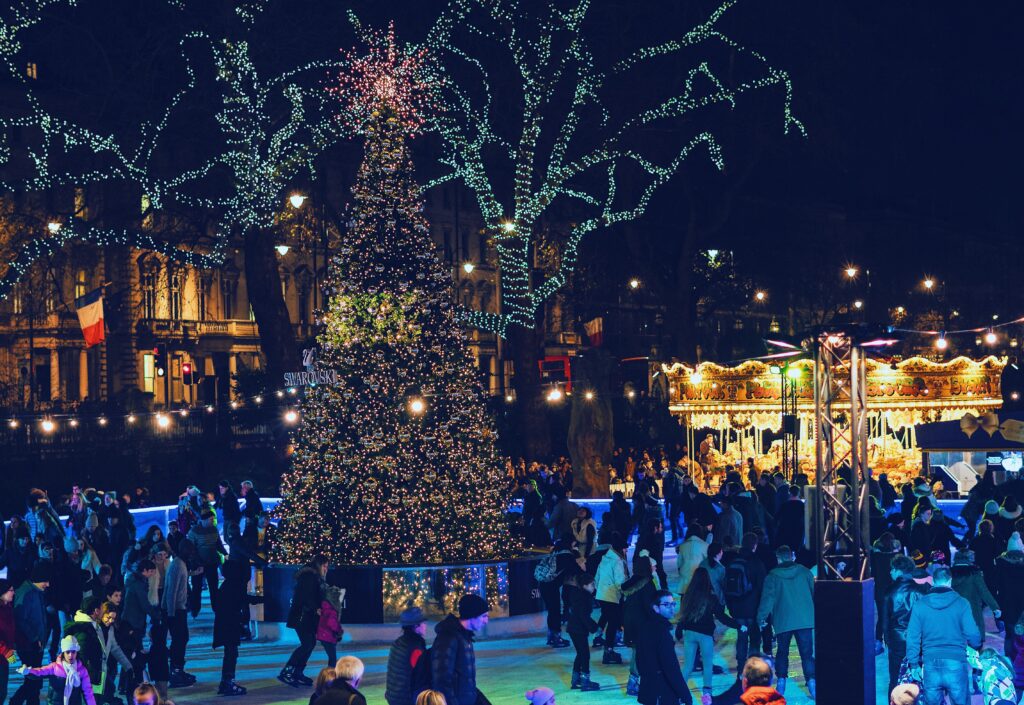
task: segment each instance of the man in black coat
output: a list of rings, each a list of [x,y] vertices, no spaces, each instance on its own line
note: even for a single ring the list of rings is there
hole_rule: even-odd
[[[418,693],[413,690],[413,671],[418,661],[427,649],[425,639],[426,629],[425,618],[420,608],[413,606],[403,611],[398,618],[403,633],[390,646],[386,675],[386,688],[384,696],[388,705],[414,705]]]
[[[677,705],[681,701],[687,705],[692,705],[693,700],[682,674],[674,646],[669,619],[673,616],[676,606],[672,593],[666,590],[659,590],[652,598],[650,620],[646,629],[640,630],[636,643],[636,655],[640,679],[638,702],[644,705]]]
[[[312,680],[305,676],[303,671],[316,644],[316,633],[323,594],[322,585],[326,577],[328,566],[328,559],[323,556],[317,556],[311,562],[299,570],[295,577],[295,585],[286,625],[297,632],[300,642],[277,678],[282,682],[293,687],[312,686]]]
[[[751,644],[756,652],[762,638],[756,617],[767,572],[763,564],[756,554],[759,542],[758,534],[751,532],[742,536],[740,552],[731,554],[727,553],[728,559],[722,560],[725,567],[725,579],[724,592],[729,614],[741,625],[747,626],[747,631],[737,631],[736,653],[737,673],[741,672],[749,654]]]
[[[475,655],[473,643],[474,634],[488,623],[488,605],[482,597],[474,594],[466,594],[458,602],[459,617],[450,614],[435,627],[436,637],[432,647],[432,688],[444,694],[447,705],[475,705],[478,699],[475,672]]]
[[[906,633],[912,608],[919,598],[927,591],[927,587],[914,581],[912,576],[915,570],[914,561],[907,556],[898,553],[892,558],[890,572],[893,581],[884,598],[879,620],[883,637],[888,650],[889,680],[888,693],[895,688],[898,675],[907,650]]]
[[[339,659],[335,667],[336,677],[320,697],[313,701],[315,705],[367,705],[366,699],[358,688],[365,670],[365,666],[361,660],[353,656],[345,656]]]

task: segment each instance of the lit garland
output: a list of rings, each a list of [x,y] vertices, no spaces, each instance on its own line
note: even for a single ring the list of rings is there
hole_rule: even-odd
[[[608,74],[599,70],[581,30],[591,3],[582,1],[567,10],[550,3],[542,16],[531,13],[535,5],[475,0],[454,0],[433,26],[425,45],[438,61],[422,65],[431,85],[436,86],[444,109],[430,120],[429,128],[438,131],[445,147],[441,162],[450,172],[427,184],[426,188],[459,179],[474,192],[486,227],[496,247],[502,280],[502,315],[473,311],[461,312],[470,325],[504,335],[509,325],[533,326],[535,311],[567,281],[575,266],[581,239],[595,230],[642,216],[654,192],[672,178],[695,149],[702,148],[719,170],[723,165],[722,151],[712,131],[699,132],[663,164],[625,146],[635,132],[661,120],[684,117],[701,108],[723,103],[734,108],[741,93],[778,86],[784,90],[783,131],[805,131],[791,111],[792,88],[788,73],[774,67],[758,52],[745,48],[717,29],[718,22],[736,0],[725,1],[704,23],[687,32],[681,40],[643,49],[614,65]],[[646,60],[712,42],[752,61],[757,68],[757,76],[728,87],[704,61],[688,73],[682,94],[640,111],[613,127],[610,112],[599,97],[607,79],[642,66]],[[494,128],[492,92],[487,70],[474,53],[458,45],[462,35],[488,40],[509,53],[520,77],[523,96],[523,125],[515,145],[499,136]],[[594,215],[575,224],[563,244],[556,270],[538,287],[531,282],[531,239],[537,236],[541,217],[559,196],[576,200],[594,210]],[[505,153],[513,164],[515,176],[511,204],[500,203],[483,155],[490,149]],[[540,154],[542,124],[556,109],[556,86],[574,82],[571,98],[547,154]],[[635,204],[622,205],[616,202],[619,171],[628,165],[639,167],[648,179]],[[579,145],[578,128],[599,126],[603,133],[593,146]],[[608,185],[604,189],[579,186],[579,178],[602,173]],[[467,69],[476,73],[478,85],[470,86],[456,74]],[[528,36],[526,28],[536,27],[536,36]],[[710,84],[710,91],[701,91],[697,84]],[[361,27],[350,13],[357,31]]]
[[[302,406],[302,422],[295,436],[292,468],[282,478],[282,500],[274,513],[280,520],[277,559],[290,563],[303,562],[320,553],[341,564],[400,564],[478,561],[509,555],[517,550],[503,518],[509,500],[493,427],[450,297],[450,277],[436,258],[406,142],[418,128],[418,115],[411,106],[429,103],[428,86],[415,81],[418,69],[414,55],[399,57],[371,53],[360,74],[365,80],[344,83],[343,113],[357,116],[365,137],[365,154],[354,186],[354,221],[335,257],[328,276],[329,302],[319,364],[338,372],[338,385],[310,389]],[[392,75],[398,84],[382,92],[376,79],[398,62],[411,70]],[[394,335],[400,330],[415,331],[415,336]]]
[[[215,40],[199,31],[185,33],[180,43],[187,79],[185,87],[174,93],[158,120],[141,125],[132,147],[123,147],[120,136],[100,134],[45,110],[25,74],[20,35],[41,22],[44,11],[56,5],[76,6],[76,0],[32,0],[18,3],[0,23],[0,58],[22,90],[28,109],[25,113],[0,119],[0,167],[10,161],[13,153],[9,140],[13,130],[28,129],[41,133],[40,142],[23,148],[33,172],[26,178],[0,184],[0,192],[46,192],[62,186],[82,186],[115,181],[135,186],[145,195],[154,214],[173,202],[186,206],[213,210],[221,216],[217,235],[199,253],[157,240],[143,229],[105,229],[93,225],[63,228],[54,236],[27,243],[0,283],[1,299],[38,257],[48,254],[75,239],[100,246],[123,245],[156,251],[172,259],[202,268],[216,267],[224,261],[229,237],[243,229],[271,226],[295,177],[304,170],[312,173],[314,160],[342,136],[342,125],[335,119],[332,105],[320,89],[303,89],[298,78],[315,74],[317,85],[324,71],[340,67],[340,61],[314,61],[269,78],[262,78],[251,60],[247,41]],[[153,156],[163,144],[163,133],[185,97],[196,89],[196,74],[188,58],[190,45],[198,41],[208,44],[222,89],[220,109],[215,116],[224,144],[198,167],[168,176],[158,175]],[[250,29],[266,5],[266,0],[239,0],[234,8],[245,29]],[[55,172],[52,166],[56,160],[82,154],[91,155],[90,166],[80,171]],[[231,190],[228,196],[214,198],[199,196],[211,178],[218,178],[215,188],[227,185]],[[286,120],[279,120],[275,102],[283,100],[288,109]],[[184,11],[184,0],[169,0],[169,5]],[[230,171],[230,179],[223,179],[224,166]]]

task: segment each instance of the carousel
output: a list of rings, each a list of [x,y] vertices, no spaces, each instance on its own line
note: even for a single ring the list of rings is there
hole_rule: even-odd
[[[785,363],[751,360],[729,367],[706,361],[695,366],[678,363],[660,365],[660,371],[666,378],[670,411],[685,428],[691,455],[708,476],[708,486],[716,486],[727,465],[741,466],[751,457],[759,472],[783,466],[783,389],[791,389],[790,399],[795,399],[795,430],[798,453],[797,469],[813,482],[815,472],[813,360],[796,360]],[[921,457],[915,433],[915,425],[939,421],[960,420],[969,414],[977,416],[1001,407],[1000,378],[1007,359],[990,356],[977,361],[962,356],[944,363],[916,357],[900,361],[867,360],[866,390],[868,398],[869,462],[875,473],[888,473],[894,484],[920,473]]]

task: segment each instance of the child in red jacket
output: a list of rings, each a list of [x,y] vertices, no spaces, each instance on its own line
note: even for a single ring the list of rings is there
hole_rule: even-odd
[[[328,661],[328,667],[334,667],[337,662],[337,644],[345,632],[340,623],[340,616],[342,609],[342,599],[343,593],[340,588],[333,586],[327,586],[324,598],[321,604],[320,614],[316,637],[325,650]]]

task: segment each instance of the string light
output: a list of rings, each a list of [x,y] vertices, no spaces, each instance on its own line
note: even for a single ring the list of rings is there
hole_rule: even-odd
[[[291,424],[295,424],[299,418],[299,414],[293,409],[289,409],[284,415],[284,419],[286,423]]]
[[[858,273],[858,268],[854,266],[850,265],[844,269],[846,276],[850,279],[855,279]]]
[[[18,428],[19,424],[18,420],[16,419],[9,419],[8,424],[9,428],[14,429]]]
[[[755,297],[756,301],[760,302],[764,302],[766,300],[767,296],[766,292],[760,290],[755,293]]]
[[[100,417],[98,420],[98,424],[102,427],[106,426],[108,423],[108,421],[106,417]]]
[[[475,266],[472,262],[465,262],[462,266],[463,271],[467,274],[473,273]]]
[[[410,413],[417,416],[422,414],[426,408],[426,402],[421,398],[417,397],[410,400],[408,406]]]
[[[995,332],[990,328],[989,331],[985,334],[984,339],[987,344],[992,345],[996,344],[998,337]]]
[[[440,161],[446,173],[426,184],[427,188],[459,180],[473,192],[495,251],[502,281],[501,315],[484,311],[459,311],[467,324],[505,337],[508,325],[534,327],[536,311],[570,280],[583,238],[592,232],[643,216],[654,193],[667,183],[696,151],[707,156],[717,169],[725,167],[722,151],[714,131],[700,131],[659,161],[629,147],[636,135],[666,121],[685,119],[700,110],[717,106],[736,107],[742,94],[774,88],[783,89],[783,132],[805,131],[792,112],[792,85],[788,74],[770,64],[763,55],[732,40],[718,25],[735,0],[725,2],[704,21],[677,40],[638,50],[602,72],[583,31],[591,3],[580,3],[568,9],[553,3],[543,10],[535,3],[481,3],[470,0],[453,0],[430,30],[424,45],[433,59],[420,65],[441,106],[424,127],[440,134],[443,150]],[[649,64],[660,57],[692,53],[695,47],[722,48],[747,60],[752,72],[727,85],[720,77],[732,68],[717,69],[710,60],[699,61],[685,75],[681,91],[637,108],[633,113],[614,117],[604,88],[634,71],[650,70]],[[488,72],[479,46],[468,47],[460,40],[466,36],[481,39],[508,54],[521,82],[522,126],[511,141],[498,130],[498,105]],[[542,218],[558,199],[576,203],[591,211],[574,224],[564,239],[553,270],[540,284],[533,281],[535,238],[543,237]],[[487,160],[500,151],[511,155],[513,179],[510,201],[501,203],[498,185],[508,168]],[[622,202],[620,180],[634,169],[643,174],[637,194],[631,202]],[[601,186],[583,186],[588,175],[597,175]],[[554,123],[552,105],[566,105]],[[351,11],[352,23],[359,32],[362,27]],[[562,102],[560,88],[569,93]]]
[[[42,420],[41,424],[41,428],[44,433],[49,434],[53,432],[56,428],[56,424],[51,419],[47,418]]]
[[[562,400],[563,396],[563,392],[558,387],[554,387],[547,393],[546,397],[547,401],[552,403],[556,403]]]
[[[589,390],[584,393],[584,398],[588,401],[590,401],[594,399],[594,392]]]
[[[156,422],[158,427],[162,429],[167,429],[170,425],[170,421],[169,417],[164,414],[158,414],[156,417]]]
[[[629,286],[630,288],[635,290],[639,288],[640,284],[639,280],[635,278],[634,278],[629,281]]]
[[[79,421],[75,418],[73,418],[69,420],[69,426],[76,429],[79,424]]]
[[[302,194],[298,193],[294,193],[289,196],[289,201],[291,206],[296,209],[301,208],[304,203],[307,197]]]
[[[136,420],[136,416],[133,414],[129,414],[126,418],[127,423],[130,424],[134,424]]]
[[[941,334],[935,341],[935,348],[941,351],[947,349],[948,345],[948,341],[946,339],[944,334]]]

